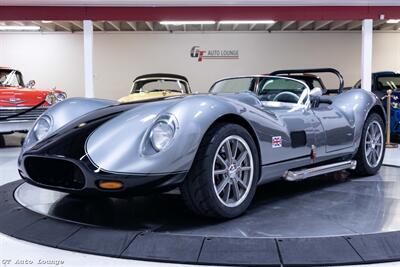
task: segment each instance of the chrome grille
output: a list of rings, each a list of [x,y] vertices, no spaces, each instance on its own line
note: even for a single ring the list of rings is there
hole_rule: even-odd
[[[20,115],[16,116],[12,115],[15,115],[30,109],[31,108],[21,108],[17,107],[19,108],[0,108],[0,122],[9,121],[17,121],[36,120],[47,108],[42,107],[34,109]],[[7,118],[11,116],[12,116],[14,117],[9,118]]]

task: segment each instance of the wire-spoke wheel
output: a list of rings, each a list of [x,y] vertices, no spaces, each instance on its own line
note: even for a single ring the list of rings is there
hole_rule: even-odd
[[[213,183],[215,192],[221,203],[229,207],[235,207],[241,204],[246,197],[250,189],[254,173],[254,166],[252,154],[249,146],[244,139],[236,135],[228,137],[222,141],[218,148],[214,157],[213,168]]]
[[[359,175],[372,175],[376,174],[381,167],[384,155],[386,138],[385,137],[385,124],[381,116],[376,113],[372,113],[367,118],[364,125],[359,147],[357,153],[354,158],[357,162],[357,166],[354,172]]]
[[[204,216],[226,218],[232,218],[240,215],[246,210],[254,196],[259,175],[259,161],[258,150],[252,137],[246,129],[236,124],[224,123],[214,125],[206,134],[201,143],[191,169],[181,187],[182,195],[188,207],[196,213]]]

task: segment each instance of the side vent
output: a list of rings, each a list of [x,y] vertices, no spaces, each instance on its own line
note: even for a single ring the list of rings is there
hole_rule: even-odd
[[[295,131],[290,133],[291,140],[291,144],[292,148],[295,148],[305,146],[307,143],[306,135],[305,131]]]

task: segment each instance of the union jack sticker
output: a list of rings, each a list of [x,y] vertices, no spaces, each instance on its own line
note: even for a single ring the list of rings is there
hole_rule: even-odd
[[[272,148],[278,148],[282,147],[282,137],[280,136],[273,136],[272,139]]]

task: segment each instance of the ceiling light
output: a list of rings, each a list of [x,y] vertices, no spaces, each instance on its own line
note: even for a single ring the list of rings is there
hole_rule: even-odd
[[[386,23],[392,24],[396,24],[400,22],[400,19],[390,19],[386,21],[388,22]]]
[[[41,22],[45,24],[53,23],[53,21],[51,20],[42,20]]]
[[[273,24],[276,22],[273,20],[224,20],[219,22],[221,24]]]
[[[40,30],[40,26],[18,26],[4,25],[0,25],[0,31],[38,31]]]
[[[206,24],[211,25],[209,24],[214,24],[217,22],[213,21],[161,21],[160,24],[163,25],[185,25],[194,24],[192,25],[198,24],[198,25],[202,24]]]

